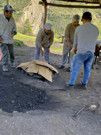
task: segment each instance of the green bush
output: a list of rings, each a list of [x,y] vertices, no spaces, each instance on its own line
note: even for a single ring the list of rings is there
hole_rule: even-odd
[[[15,40],[13,44],[16,46],[23,46],[24,45],[22,41],[16,40]]]
[[[23,34],[30,35],[32,35],[32,29],[29,22],[29,19],[26,19],[25,23],[24,28]]]

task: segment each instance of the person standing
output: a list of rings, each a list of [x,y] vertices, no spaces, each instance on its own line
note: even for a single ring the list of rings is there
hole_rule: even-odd
[[[10,63],[9,63],[11,67],[14,67],[14,58],[13,43],[13,39],[14,35],[16,35],[17,34],[16,29],[16,25],[13,17],[12,16],[14,10],[13,10],[12,6],[8,5],[7,4],[4,8],[4,13],[2,14],[0,14],[0,47],[3,55],[2,59],[2,63],[3,67],[2,68],[4,72],[8,71],[8,52],[9,50],[10,58]]]
[[[41,56],[44,56],[45,61],[46,61],[50,64],[49,54],[50,52],[50,47],[53,43],[54,37],[54,33],[51,29],[51,25],[52,26],[50,23],[46,23],[44,26],[44,28],[40,30],[39,31],[36,38],[36,42],[35,53],[34,58],[35,60],[39,60],[40,54],[41,52]]]
[[[73,47],[74,35],[76,27],[80,25],[79,24],[80,16],[77,14],[73,16],[72,23],[68,24],[65,31],[65,38],[63,48],[63,52],[61,64],[59,68],[59,69],[63,69],[65,64],[66,64],[68,58],[68,66],[67,71],[70,72],[71,72],[72,68],[74,55],[71,53],[70,52],[70,51],[72,48]],[[69,55],[71,56],[68,56]]]
[[[68,84],[67,83],[67,88],[73,88],[74,85],[79,71],[81,66],[84,64],[84,74],[82,82],[80,84],[81,88],[85,88],[85,89],[87,88],[87,84],[89,79],[92,65],[94,57],[95,48],[96,44],[96,41],[98,37],[99,33],[99,31],[97,27],[91,23],[92,19],[92,14],[90,12],[86,12],[84,13],[83,14],[82,19],[83,25],[77,27],[76,31],[75,32],[74,42],[73,46],[73,50],[76,55],[74,59],[73,66],[71,74],[71,78]],[[77,50],[77,54],[76,52]]]

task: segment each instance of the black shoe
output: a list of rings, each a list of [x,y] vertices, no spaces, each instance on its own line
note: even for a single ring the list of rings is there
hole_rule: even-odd
[[[85,84],[81,84],[81,88],[83,89],[87,89],[87,85]]]
[[[81,81],[80,83],[76,85],[76,88],[81,89],[87,89],[87,84],[83,84]]]
[[[66,83],[65,86],[66,89],[69,90],[73,90],[74,89],[74,85],[71,85]]]
[[[71,72],[71,68],[69,66],[66,71],[67,72]]]
[[[61,65],[59,68],[59,69],[63,69],[65,67]]]

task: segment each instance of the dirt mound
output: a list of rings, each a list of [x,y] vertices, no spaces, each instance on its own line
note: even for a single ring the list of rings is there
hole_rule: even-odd
[[[35,88],[37,87],[32,87],[25,85],[22,83],[18,82],[16,78],[15,78],[17,74],[18,71],[16,71],[16,75],[12,74],[8,76],[7,75],[7,74],[2,75],[4,76],[0,76],[0,107],[3,111],[10,112],[10,113],[14,111],[23,112],[30,110],[35,110],[33,109],[39,108],[39,106],[46,103],[47,101],[48,103],[48,97],[45,91],[45,90],[40,89],[42,90]]]

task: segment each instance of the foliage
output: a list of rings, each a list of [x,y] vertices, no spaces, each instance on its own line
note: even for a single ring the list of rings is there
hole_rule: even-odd
[[[23,34],[30,35],[32,34],[32,29],[29,22],[29,18],[28,20],[27,18],[25,22]]]
[[[18,40],[15,40],[14,43],[15,46],[23,46],[23,42]]]
[[[17,11],[15,12],[14,13],[14,17],[16,20],[21,16],[23,8],[24,8],[29,4],[30,0],[9,0],[10,5],[12,5],[12,7]],[[0,13],[4,12],[3,11],[3,7],[7,4],[6,1],[7,0],[0,0],[0,10],[1,12]]]
[[[24,35],[20,33],[18,33],[14,38],[14,39],[22,41],[35,41],[36,37],[32,36]]]

